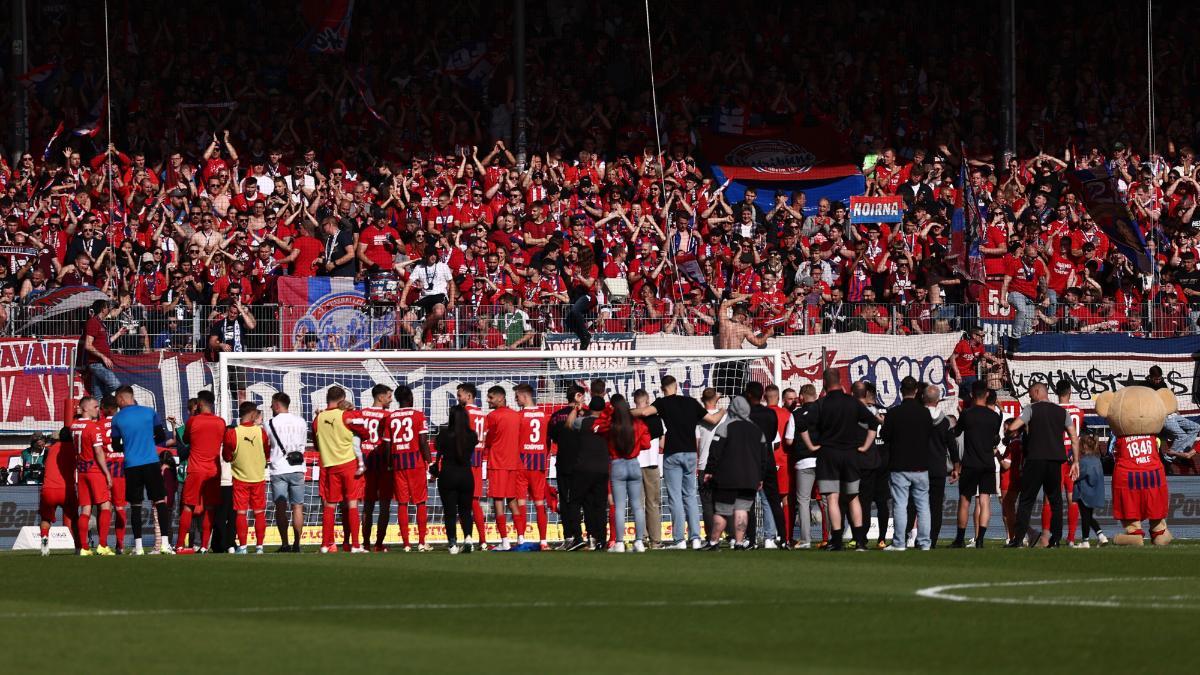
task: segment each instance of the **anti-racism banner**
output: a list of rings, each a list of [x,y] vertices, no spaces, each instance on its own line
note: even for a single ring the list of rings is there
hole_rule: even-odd
[[[1065,379],[1072,383],[1074,391],[1073,402],[1090,415],[1094,409],[1094,399],[1101,393],[1114,391],[1144,381],[1151,366],[1157,365],[1162,368],[1165,382],[1175,395],[1182,414],[1191,416],[1200,413],[1200,407],[1195,399],[1197,370],[1196,361],[1200,347],[1200,336],[1169,338],[1140,338],[1119,334],[1086,335],[1082,334],[1035,334],[1020,338],[1015,352],[1008,360],[1013,393],[1023,404],[1029,404],[1029,389],[1033,384],[1044,383],[1052,389],[1059,380]]]
[[[793,124],[785,127],[764,127],[747,129],[741,134],[702,133],[701,142],[704,155],[725,177],[733,180],[766,181],[815,181],[839,178],[861,174],[848,152],[849,144],[831,125],[804,126]]]
[[[0,423],[6,431],[27,432],[51,432],[61,427],[64,416],[62,407],[71,390],[79,340],[70,338],[35,339],[31,338],[0,338]]]
[[[856,196],[850,198],[850,216],[851,222],[856,224],[881,223],[898,223],[902,221],[906,207],[902,197],[860,197]]]

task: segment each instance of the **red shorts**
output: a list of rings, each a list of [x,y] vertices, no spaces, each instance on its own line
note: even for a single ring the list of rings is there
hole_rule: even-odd
[[[503,469],[489,469],[488,476],[488,496],[494,499],[505,499],[516,498],[519,494],[518,475],[523,471]]]
[[[518,498],[530,498],[535,501],[545,501],[547,492],[547,476],[544,471],[523,469],[525,470],[516,471],[517,493]]]
[[[78,505],[83,506],[96,505],[111,501],[110,491],[104,476],[99,473],[84,473],[77,476],[77,485]]]
[[[266,507],[266,482],[245,482],[233,479],[233,506],[235,511],[264,511]]]
[[[110,455],[107,458],[108,467],[113,481],[112,491],[112,503],[115,507],[122,508],[128,505],[125,493],[126,487],[124,459],[123,455],[118,456]]]
[[[196,507],[212,507],[221,504],[220,483],[220,472],[195,472],[189,471],[185,480],[182,496],[182,503],[187,506]]]
[[[478,499],[484,497],[483,487],[484,483],[483,472],[482,467],[472,467],[472,471],[474,480],[474,492],[473,496]]]
[[[386,469],[368,469],[364,476],[365,481],[364,500],[370,502],[387,502],[392,500],[394,495],[393,472]]]
[[[1073,485],[1074,483],[1070,476],[1070,470],[1072,465],[1070,461],[1062,463],[1061,472],[1062,482],[1061,480],[1062,489],[1067,492],[1073,492]]]
[[[43,488],[40,496],[39,511],[42,520],[51,523],[55,522],[56,511],[61,508],[64,516],[64,522],[68,519],[74,517],[77,510],[75,493],[68,494],[66,489],[61,488],[48,490]]]
[[[1115,468],[1112,478],[1112,517],[1118,520],[1160,520],[1167,516],[1169,494],[1166,480],[1162,467],[1152,469],[1136,470]]]
[[[777,479],[779,494],[784,495],[791,495],[791,471],[789,462],[785,452],[781,450],[776,450],[774,456],[777,472]]]
[[[327,503],[337,503],[348,500],[358,500],[362,498],[364,487],[364,481],[355,476],[358,466],[356,461],[352,461],[330,467],[323,467],[320,473],[319,490],[321,498]]]
[[[423,467],[418,468],[397,470],[393,472],[393,493],[396,501],[401,504],[415,504],[427,502],[428,493],[428,477],[427,470]]]

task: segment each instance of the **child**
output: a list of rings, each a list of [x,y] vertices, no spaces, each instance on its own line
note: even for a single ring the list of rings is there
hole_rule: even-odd
[[[1079,543],[1073,546],[1077,548],[1089,548],[1088,535],[1089,529],[1094,530],[1098,538],[1098,544],[1102,546],[1109,543],[1094,516],[1094,509],[1101,507],[1105,501],[1104,478],[1100,445],[1094,434],[1084,434],[1080,439],[1080,466],[1079,475],[1075,482],[1074,499],[1079,505],[1081,517],[1082,536]]]

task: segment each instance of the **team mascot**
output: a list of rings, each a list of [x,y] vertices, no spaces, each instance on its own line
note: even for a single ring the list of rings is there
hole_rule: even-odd
[[[1114,537],[1113,542],[1118,545],[1140,546],[1144,544],[1143,520],[1150,520],[1150,539],[1154,545],[1167,545],[1173,538],[1167,527],[1168,490],[1165,471],[1159,454],[1157,437],[1167,416],[1177,410],[1176,398],[1168,388],[1156,390],[1142,386],[1128,386],[1115,393],[1105,392],[1095,399],[1095,412],[1106,419],[1115,438],[1116,462],[1112,477],[1112,515],[1124,526],[1124,532]]]

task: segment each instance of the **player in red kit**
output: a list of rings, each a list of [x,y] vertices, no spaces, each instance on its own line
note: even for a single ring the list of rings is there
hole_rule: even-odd
[[[77,505],[75,485],[75,452],[73,439],[69,427],[78,414],[78,405],[73,398],[68,398],[64,405],[66,413],[64,426],[59,433],[59,441],[48,445],[44,464],[44,474],[39,501],[41,548],[41,555],[46,556],[50,553],[49,542],[50,529],[55,521],[56,512],[61,508],[63,523],[75,538],[74,522],[77,516]]]
[[[784,525],[776,529],[784,545],[788,546],[792,544],[795,519],[791,481],[791,466],[782,440],[785,436],[788,425],[792,418],[792,412],[780,406],[781,393],[778,386],[771,384],[764,388],[764,403],[777,417],[777,437],[781,441],[774,446],[774,457],[776,468],[779,493],[784,496]],[[763,543],[768,548],[772,548],[773,541]],[[886,522],[883,527],[886,531]]]
[[[533,387],[524,383],[516,386],[514,390],[520,410],[520,447],[519,456],[521,468],[517,473],[517,498],[514,519],[519,543],[523,543],[526,523],[526,500],[532,498],[535,508],[541,550],[550,550],[547,540],[548,520],[546,507],[547,475],[549,466],[548,435],[548,415],[536,405]]]
[[[1064,445],[1068,461],[1062,464],[1062,488],[1065,493],[1068,507],[1067,530],[1066,536],[1069,546],[1075,546],[1079,520],[1079,507],[1072,497],[1074,484],[1069,474],[1074,450],[1068,434],[1064,432]],[[1065,379],[1057,382],[1055,389],[1059,404],[1068,414],[1068,418],[1078,437],[1082,435],[1084,423],[1084,414],[1078,407],[1071,403],[1072,389],[1071,383]],[[1048,501],[1044,501],[1042,513],[1042,541],[1048,541],[1051,518],[1051,511]]]
[[[348,425],[361,438],[360,447],[366,468],[362,523],[364,548],[370,547],[375,504],[379,504],[380,509],[374,551],[385,552],[384,542],[387,532],[393,495],[393,481],[388,452],[384,444],[393,396],[392,389],[385,385],[379,384],[372,388],[373,405],[360,410],[356,416],[348,419]]]
[[[409,530],[408,505],[415,504],[417,508],[418,551],[427,552],[433,550],[426,542],[427,525],[428,467],[432,459],[428,441],[427,425],[424,413],[414,408],[413,392],[408,386],[401,386],[396,389],[395,399],[399,407],[388,416],[386,442],[390,453],[393,472],[393,490],[398,509],[398,525],[402,536],[405,553],[411,551]]]
[[[77,540],[80,547],[79,556],[99,555],[114,555],[113,551],[105,545],[108,537],[111,517],[111,497],[112,479],[108,470],[105,456],[103,428],[99,422],[99,405],[95,398],[88,396],[80,400],[80,417],[71,424],[70,429],[76,452],[76,486],[80,511],[77,521]],[[99,544],[94,552],[90,550],[88,542],[88,528],[93,507],[99,507],[97,528]]]
[[[498,550],[510,550],[505,512],[505,506],[517,521],[518,475],[522,468],[519,456],[519,449],[521,445],[521,414],[508,406],[506,392],[501,386],[492,386],[487,393],[487,400],[490,410],[485,421],[485,457],[488,467],[488,495],[493,501],[496,523],[501,540]]]
[[[457,387],[456,394],[457,399],[467,412],[470,424],[477,437],[477,443],[471,457],[471,465],[474,481],[473,517],[480,551],[487,551],[486,537],[487,538],[484,508],[486,501],[483,490],[484,480],[483,470],[486,430],[486,413],[476,404],[477,390],[473,383],[462,383]]]
[[[225,421],[214,414],[212,403],[206,399],[198,399],[197,412],[189,417],[185,425],[184,440],[190,450],[188,458],[188,469],[182,492],[182,504],[179,521],[177,554],[206,553],[210,542],[214,518],[217,508],[221,503],[221,481],[219,460],[226,431]],[[199,542],[191,541],[189,547],[181,547],[185,540],[190,535],[192,520],[197,517],[201,518],[201,537]]]
[[[111,491],[113,518],[115,522],[115,553],[119,554],[123,553],[127,523],[126,512],[128,504],[125,494],[124,452],[113,451],[111,418],[119,410],[115,397],[110,395],[102,398],[100,402],[100,422],[103,428],[106,458],[110,474],[113,482]]]

